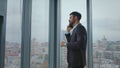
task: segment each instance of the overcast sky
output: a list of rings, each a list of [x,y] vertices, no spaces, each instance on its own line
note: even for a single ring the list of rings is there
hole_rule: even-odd
[[[93,1],[92,4],[93,8],[92,6],[93,12],[92,11],[93,27],[93,40],[95,41],[101,39],[105,35],[108,40],[120,40],[120,26],[119,28],[120,22],[120,10],[119,3],[120,5],[120,0],[91,0]],[[32,38],[36,38],[37,39],[41,42],[49,41],[48,40],[48,36],[49,16],[49,5],[48,0],[33,0],[32,13]],[[9,41],[18,42],[20,42],[21,38],[21,24],[22,4],[21,0],[8,0],[8,4],[7,17],[6,39]],[[73,11],[77,11],[81,13],[82,14],[82,18],[81,22],[87,29],[86,10],[86,1],[84,0],[62,0],[61,3],[61,30],[65,30],[67,25],[68,25],[69,14]]]

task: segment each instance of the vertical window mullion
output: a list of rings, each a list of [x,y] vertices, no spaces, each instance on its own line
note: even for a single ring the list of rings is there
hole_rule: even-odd
[[[7,0],[2,0],[0,1],[1,3],[0,4],[2,5],[0,6],[0,14],[1,14],[1,18],[3,19],[1,21],[0,23],[1,25],[0,28],[1,28],[1,32],[0,35],[2,36],[0,37],[0,63],[2,63],[0,64],[0,68],[4,68],[4,59],[5,59],[5,33],[6,33],[6,15],[7,15]],[[2,9],[3,11],[1,11]],[[3,1],[4,1],[4,2]],[[3,3],[2,3],[3,2]],[[4,10],[3,9],[4,9]],[[4,11],[4,12],[3,12]],[[1,22],[2,22],[2,23]]]
[[[61,25],[61,0],[58,0],[57,3],[57,26],[56,24],[57,28],[56,27],[57,31],[56,29],[57,35],[56,39],[57,37],[56,45],[57,52],[56,53],[56,61],[57,65],[56,63],[56,68],[60,68],[60,38],[61,34],[60,36],[61,32],[60,34],[61,30],[60,31],[61,27],[60,29]]]
[[[87,3],[87,28],[88,32],[87,35],[88,39],[87,42],[88,46],[87,49],[88,47],[88,52],[87,59],[88,59],[87,63],[87,67],[89,68],[93,68],[93,55],[92,51],[93,53],[92,44],[92,0],[88,0],[86,1]]]
[[[55,33],[55,22],[54,17],[55,19],[55,13],[54,15],[55,11],[55,10],[54,6],[55,4],[54,0],[50,0],[49,4],[50,2],[49,6],[50,4],[49,13],[50,18],[49,16],[50,19],[49,20],[50,25],[49,23],[49,68],[56,68],[54,67],[55,59],[55,35],[54,37]]]
[[[31,44],[30,46],[31,40],[31,13],[32,9],[31,11],[32,7],[32,0],[23,0],[23,10],[22,23],[22,39],[21,52],[21,68],[30,68],[30,48]]]
[[[0,61],[1,65],[0,63],[0,68],[4,68],[4,64],[5,54],[5,24],[4,19],[5,21],[4,16],[0,16]]]
[[[58,3],[58,0],[50,0],[50,5],[49,14],[50,18],[49,16],[50,19],[49,20],[50,25],[49,26],[49,68],[59,68],[60,64],[59,66],[60,61],[58,60],[60,60],[60,56],[58,55],[60,55],[59,51],[60,51],[59,47],[60,49],[59,44],[60,40],[59,42],[60,38],[60,16],[59,18],[60,12],[60,0]]]

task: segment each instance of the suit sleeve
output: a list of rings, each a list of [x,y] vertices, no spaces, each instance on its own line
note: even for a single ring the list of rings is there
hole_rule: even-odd
[[[65,36],[67,40],[67,42],[70,42],[70,33],[66,33],[68,34],[65,34]]]
[[[79,27],[78,29],[77,27],[76,35],[76,39],[78,39],[74,42],[69,42],[67,43],[67,47],[70,49],[76,50],[80,49],[78,50],[86,48],[83,44],[84,44],[84,42],[86,35],[84,32],[86,31],[84,27]]]

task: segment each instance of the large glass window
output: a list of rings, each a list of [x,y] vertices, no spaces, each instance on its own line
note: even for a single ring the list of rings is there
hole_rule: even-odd
[[[82,18],[80,22],[80,23],[84,25],[86,29],[87,24],[86,26],[87,23],[85,22],[87,21],[86,18],[86,0],[61,0],[61,41],[65,40],[65,36],[67,25],[68,27],[69,21],[68,22],[69,18],[69,14],[74,11],[77,11],[81,13],[82,14]],[[68,64],[67,66],[67,47],[61,47],[60,50],[60,60],[61,58],[60,63],[60,68],[67,68]]]
[[[20,68],[20,64],[21,52],[21,31],[22,17],[22,0],[8,0],[7,3],[7,14],[6,29],[6,38],[5,42],[6,40],[5,45],[5,68]]]
[[[120,24],[120,13],[119,15],[120,9],[120,0],[92,0],[92,6],[93,4],[92,8],[93,10],[92,14],[93,18],[92,17],[93,23],[93,64],[94,68],[120,68],[120,30],[119,32],[120,28],[119,26]]]
[[[29,67],[34,68],[48,68],[48,41],[49,37],[48,39],[49,35],[49,0],[32,0],[32,21],[31,26],[32,24],[31,31],[31,63],[30,61],[31,66]]]

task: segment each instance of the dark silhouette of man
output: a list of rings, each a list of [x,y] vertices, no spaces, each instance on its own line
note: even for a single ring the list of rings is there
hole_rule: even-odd
[[[69,24],[70,24],[74,27],[69,27],[68,25],[67,29],[68,33],[66,34],[65,34],[67,41],[67,42],[62,41],[61,44],[61,46],[67,46],[67,52],[68,50],[67,55],[68,68],[84,68],[84,67],[86,64],[86,49],[87,37],[87,33],[85,27],[80,23],[81,17],[82,17],[80,13],[75,11],[75,12],[70,13]]]

